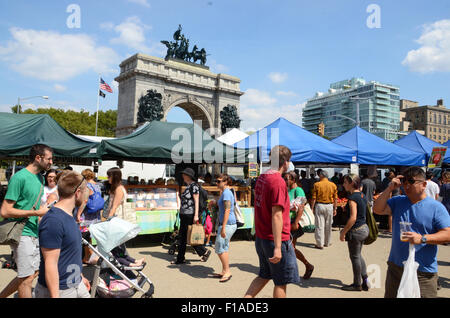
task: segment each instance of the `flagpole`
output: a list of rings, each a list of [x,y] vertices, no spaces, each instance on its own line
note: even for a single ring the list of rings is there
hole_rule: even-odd
[[[96,119],[95,136],[97,136],[98,118],[99,107],[99,103],[100,99],[99,100],[100,94],[100,81],[101,75],[99,74],[97,89],[97,106]]]

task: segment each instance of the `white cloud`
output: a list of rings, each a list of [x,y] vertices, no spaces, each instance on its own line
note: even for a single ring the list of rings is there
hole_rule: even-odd
[[[67,88],[65,86],[58,84],[54,84],[53,87],[55,91],[60,92],[66,91]]]
[[[212,59],[208,62],[208,63],[212,72],[217,73],[222,73],[229,72],[229,68],[226,66],[222,64],[217,63],[217,61]]]
[[[127,1],[133,3],[137,4],[150,8],[150,3],[149,5],[148,0],[129,0]]]
[[[438,21],[432,24],[427,24],[422,26],[423,30],[422,34],[416,42],[422,46],[418,49],[409,51],[406,57],[402,62],[402,65],[408,66],[410,70],[414,72],[427,73],[437,71],[450,72],[450,19]]]
[[[250,106],[270,106],[276,103],[276,99],[271,97],[269,93],[255,89],[248,89],[242,97],[241,100],[241,105]]]
[[[100,24],[100,28],[105,30],[110,31],[114,29],[114,24],[111,22],[105,22]]]
[[[128,17],[122,24],[115,25],[110,22],[101,23],[100,28],[109,31],[117,32],[118,36],[110,40],[110,44],[123,45],[137,51],[140,53],[151,54],[162,56],[165,54],[165,46],[159,42],[151,43],[146,37],[146,31],[151,30],[152,27],[143,23],[138,16]],[[130,53],[130,55],[134,55],[135,53]]]
[[[287,73],[273,72],[268,75],[268,76],[272,82],[277,83],[281,83],[287,80],[288,76],[288,74]]]
[[[295,97],[299,96],[294,92],[290,91],[277,91],[276,94],[280,96],[289,97]]]
[[[281,105],[277,104],[277,99],[273,98],[269,93],[255,89],[248,89],[242,97],[241,99],[240,114],[240,118],[243,119],[241,128],[243,131],[256,130],[260,129],[274,121],[280,117],[283,117],[293,122],[298,125],[301,125],[302,110],[305,105],[305,103],[293,105]]]
[[[114,79],[111,83],[111,85],[114,91],[116,92],[118,91],[119,83],[116,81]]]
[[[5,47],[0,46],[0,60],[9,64],[11,68],[23,75],[43,80],[52,81],[64,81],[89,71],[94,71],[98,73],[117,73],[117,67],[119,63],[118,55],[111,48],[98,46],[93,38],[84,34],[62,34],[52,31],[40,31],[28,29],[14,28],[9,29],[14,40],[10,40]]]

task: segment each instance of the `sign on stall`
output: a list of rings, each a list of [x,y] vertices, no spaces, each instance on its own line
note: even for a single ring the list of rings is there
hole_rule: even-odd
[[[442,163],[446,153],[447,147],[434,147],[428,163],[428,168],[432,168],[441,167],[442,165]]]
[[[249,165],[249,176],[250,178],[254,178],[258,177],[258,164],[255,162],[250,162]]]

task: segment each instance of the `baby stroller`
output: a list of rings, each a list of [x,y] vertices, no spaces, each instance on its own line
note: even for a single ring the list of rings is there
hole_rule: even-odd
[[[82,239],[83,244],[88,246],[99,258],[95,269],[93,282],[91,288],[91,297],[110,298],[129,298],[134,296],[137,291],[142,292],[142,298],[152,298],[154,293],[154,285],[143,272],[144,264],[139,267],[128,267],[121,264],[114,256],[111,251],[115,248],[120,246],[131,239],[137,236],[141,229],[136,225],[116,217],[112,219],[90,225],[89,230],[92,236],[97,242],[97,248],[94,248],[87,240]],[[146,283],[149,283],[149,288],[146,292],[143,288]]]

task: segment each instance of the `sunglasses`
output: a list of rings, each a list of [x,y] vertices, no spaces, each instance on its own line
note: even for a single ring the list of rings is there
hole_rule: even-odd
[[[224,182],[224,180],[221,180],[217,179],[216,182],[219,183]]]
[[[73,193],[75,193],[82,184],[83,183],[85,179],[84,176],[83,176],[81,181],[75,189]]]
[[[403,178],[402,180],[402,184],[409,183],[411,185],[412,185],[418,182],[425,182],[425,180],[417,180],[413,178],[407,178],[409,179]]]

